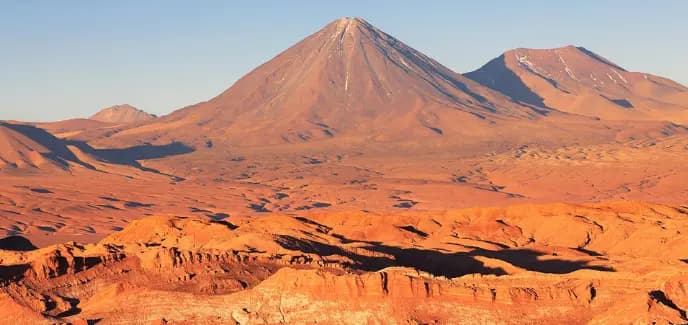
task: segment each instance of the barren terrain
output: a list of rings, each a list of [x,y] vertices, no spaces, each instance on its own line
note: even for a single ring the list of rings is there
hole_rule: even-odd
[[[12,121],[0,122],[0,322],[15,324],[688,324],[688,167],[687,88],[662,77],[628,71],[580,46],[546,50],[517,49],[508,52],[475,71],[462,76],[357,17],[336,20],[259,67],[214,98],[158,118],[127,105],[111,107],[91,118],[39,123]]]

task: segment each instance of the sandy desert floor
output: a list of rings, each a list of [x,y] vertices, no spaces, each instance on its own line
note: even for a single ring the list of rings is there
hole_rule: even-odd
[[[0,189],[0,226],[5,235],[23,235],[39,246],[73,240],[90,243],[122,228],[132,220],[154,214],[167,214],[207,216],[218,220],[238,216],[261,216],[270,212],[292,215],[345,211],[364,211],[386,213],[413,211],[440,211],[469,207],[499,206],[528,203],[583,202],[634,200],[668,204],[685,204],[688,191],[684,184],[688,174],[684,164],[688,156],[688,140],[682,137],[671,137],[657,141],[547,149],[527,146],[498,153],[484,153],[466,157],[444,154],[401,156],[355,153],[322,153],[310,156],[252,152],[228,154],[218,167],[215,156],[205,158],[202,152],[156,160],[145,161],[144,165],[161,172],[147,172],[132,167],[104,165],[97,171],[75,167],[70,173],[43,174],[39,171],[15,171],[4,174]]]

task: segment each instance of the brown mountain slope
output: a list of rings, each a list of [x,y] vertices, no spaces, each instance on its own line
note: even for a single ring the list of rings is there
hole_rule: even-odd
[[[98,149],[92,147],[85,142],[61,139],[42,129],[29,124],[14,124],[0,121],[0,172],[25,171],[42,171],[47,172],[42,176],[49,176],[51,172],[60,171],[72,173],[74,168],[81,169],[83,168],[101,173],[109,173],[117,170],[117,174],[122,173],[121,169],[126,169],[124,174],[139,171],[165,175],[154,169],[144,167],[138,160],[155,159],[191,152],[192,149],[180,143],[173,143],[158,146],[146,145],[117,149]]]
[[[40,129],[30,126],[0,123],[0,170],[9,169],[17,169],[38,170],[42,169],[57,170],[64,170],[68,168],[71,162],[75,163],[79,161],[73,153],[69,150],[64,142],[54,137],[48,133]],[[27,134],[24,130],[36,131],[31,134]]]
[[[507,98],[452,71],[359,18],[343,18],[333,22],[249,73],[220,95],[208,101],[182,109],[153,122],[118,133],[115,137],[128,137],[145,140],[170,138],[199,143],[205,137],[214,141],[229,141],[236,145],[269,144],[347,137],[386,140],[492,133],[499,133],[499,128],[491,126],[503,120],[527,120],[537,118],[541,112],[512,102]]]
[[[74,140],[86,140],[92,138],[93,135],[98,136],[106,135],[121,126],[121,124],[109,123],[83,118],[76,118],[53,122],[42,122],[24,123],[20,122],[16,124],[25,124],[32,125],[45,130],[59,138]]]
[[[666,120],[681,123],[688,122],[688,88],[670,80],[644,73],[628,71],[600,56],[582,47],[569,46],[555,49],[515,49],[507,52],[475,71],[465,74],[465,76],[495,90],[503,93],[518,101],[578,114],[616,120]]]
[[[30,125],[38,127],[47,131],[59,138],[63,138],[73,140],[87,140],[99,137],[105,137],[117,132],[122,128],[131,124],[145,122],[157,118],[156,116],[145,112],[125,103],[124,105],[116,105],[103,109],[89,118],[76,118],[50,122],[37,122],[7,121],[8,123]]]
[[[128,104],[124,104],[120,105],[115,105],[103,109],[89,118],[92,120],[108,123],[115,123],[119,124],[126,123],[132,123],[145,121],[155,119],[155,115],[147,113]]]

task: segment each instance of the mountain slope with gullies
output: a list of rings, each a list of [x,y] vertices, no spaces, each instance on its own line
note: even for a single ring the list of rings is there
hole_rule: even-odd
[[[464,136],[475,137],[480,136],[493,137],[502,133],[505,123],[537,120],[549,111],[515,103],[508,98],[462,76],[359,18],[342,18],[331,23],[257,68],[242,78],[224,92],[211,100],[179,110],[150,123],[119,132],[112,138],[137,138],[145,140],[171,138],[188,142],[201,143],[206,139],[216,142],[228,142],[237,146],[295,143],[334,138],[372,139],[381,141]]]
[[[522,48],[511,50],[494,59],[475,71],[465,74],[466,77],[507,95],[517,101],[543,107],[548,107],[562,111],[613,120],[664,120],[680,123],[688,123],[688,88],[680,84],[665,78],[645,73],[629,71],[593,52],[582,47],[567,46],[562,48],[548,49],[530,49]]]

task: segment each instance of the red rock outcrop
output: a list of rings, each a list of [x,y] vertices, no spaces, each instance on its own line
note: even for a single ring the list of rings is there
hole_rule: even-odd
[[[499,208],[462,210],[439,213],[374,216],[361,213],[319,214],[308,218],[276,215],[259,218],[231,218],[231,222],[188,217],[159,216],[140,219],[125,229],[93,245],[64,244],[31,251],[0,251],[3,275],[2,300],[8,309],[47,322],[53,319],[65,322],[101,319],[106,323],[150,323],[163,321],[171,323],[301,323],[350,324],[379,323],[503,323],[507,324],[657,322],[685,322],[686,290],[682,228],[688,223],[688,216],[683,208],[641,203],[610,203],[591,205],[533,205]]]

